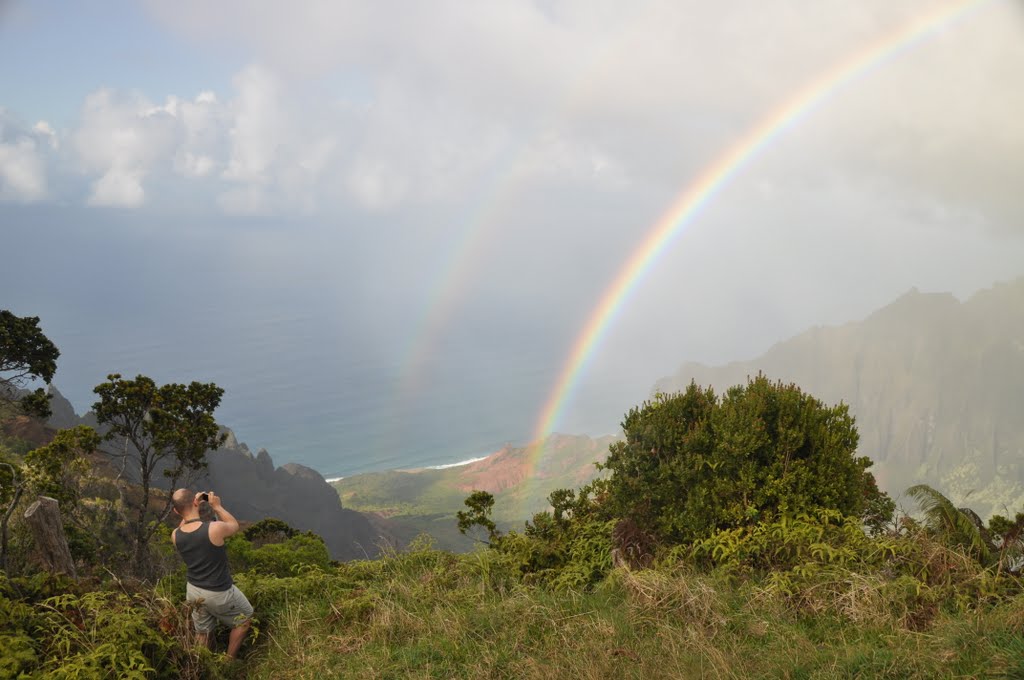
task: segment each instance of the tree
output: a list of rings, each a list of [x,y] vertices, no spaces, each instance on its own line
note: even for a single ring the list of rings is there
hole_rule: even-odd
[[[864,525],[870,535],[877,536],[889,530],[896,530],[897,528],[894,522],[896,506],[895,501],[886,493],[880,490],[874,477],[870,472],[864,472],[865,478],[863,489],[864,497],[863,509],[861,516]]]
[[[457,525],[460,533],[465,534],[474,526],[480,526],[488,532],[489,541],[483,541],[492,545],[501,537],[491,517],[494,503],[494,497],[490,492],[477,490],[472,492],[470,496],[465,499],[464,503],[469,511],[457,511]]]
[[[874,479],[866,471],[872,461],[855,455],[859,434],[845,404],[829,407],[792,384],[785,385],[760,375],[718,397],[713,391],[692,383],[683,394],[661,395],[630,411],[622,424],[626,441],[614,443],[602,468],[612,472],[604,487],[603,511],[612,519],[631,518],[638,531],[650,533],[661,543],[686,543],[722,530],[821,508],[835,509],[848,516],[860,517],[870,493],[864,486]]]
[[[23,465],[13,461],[0,461],[0,503],[3,507],[3,514],[0,518],[0,568],[7,571],[9,521],[23,494],[44,495],[54,498],[64,509],[73,510],[79,499],[78,479],[88,467],[86,456],[98,447],[100,439],[96,431],[86,425],[59,431],[49,444],[25,453]]]
[[[93,428],[83,425],[58,431],[50,443],[28,452],[24,458],[25,462],[26,478],[34,493],[52,497],[60,503],[62,508],[73,509],[80,500],[81,492],[78,481],[89,468],[88,455],[99,448],[101,438]]]
[[[148,565],[148,546],[161,521],[170,513],[171,501],[168,493],[160,512],[150,512],[150,493],[157,473],[161,472],[172,489],[206,466],[206,451],[218,449],[225,439],[213,417],[224,391],[213,383],[167,384],[159,387],[151,378],[140,375],[133,380],[125,380],[118,374],[108,375],[108,381],[93,388],[99,399],[93,406],[98,422],[108,428],[104,438],[108,441],[120,439],[123,446],[121,452],[105,451],[108,455],[121,460],[121,470],[129,463],[137,470],[142,496],[136,513],[133,534],[135,545],[135,564],[143,572]]]
[[[242,533],[245,538],[257,548],[270,543],[280,543],[297,536],[300,532],[281,520],[269,517],[259,521],[245,529]]]
[[[49,416],[49,397],[41,387],[23,397],[17,397],[18,392],[37,379],[49,385],[56,370],[56,361],[59,356],[59,350],[40,330],[38,317],[18,317],[7,310],[0,310],[0,402],[15,406],[23,412],[45,418]]]
[[[10,519],[21,498],[24,491],[24,477],[20,467],[9,461],[0,460],[0,502],[3,506],[3,514],[0,518],[0,568],[6,573],[8,569],[8,528]]]

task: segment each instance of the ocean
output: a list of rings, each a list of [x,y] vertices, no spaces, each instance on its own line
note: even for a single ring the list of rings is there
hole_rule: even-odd
[[[389,361],[384,347],[368,348],[324,319],[311,315],[264,307],[263,317],[240,324],[237,316],[228,322],[214,312],[175,316],[171,324],[159,316],[131,316],[131,326],[90,328],[47,318],[42,327],[63,352],[54,383],[82,414],[95,399],[91,389],[113,371],[129,377],[145,373],[159,382],[213,381],[226,390],[216,418],[254,451],[266,447],[277,465],[292,461],[311,467],[330,479],[371,471],[448,465],[487,455],[507,444],[520,445],[528,442],[558,366],[551,356],[524,346],[496,361],[455,345],[431,357],[418,386],[404,385],[400,362]],[[566,432],[600,434],[615,430],[622,409],[616,405],[603,422],[577,414]]]
[[[430,333],[424,331],[430,312],[423,292],[432,268],[395,256],[388,270],[376,265],[393,252],[366,253],[358,247],[322,246],[323,230],[306,227],[301,240],[290,240],[285,227],[209,231],[154,219],[141,226],[132,215],[102,210],[104,223],[68,229],[75,212],[38,208],[21,210],[17,237],[24,252],[47,253],[45,259],[11,258],[0,272],[0,306],[22,316],[40,316],[42,329],[61,351],[54,383],[80,414],[88,410],[95,399],[92,389],[110,373],[147,375],[159,382],[213,381],[226,390],[216,418],[254,451],[265,447],[278,465],[299,462],[330,478],[377,470],[447,465],[490,454],[507,444],[527,444],[580,324],[585,305],[574,315],[553,314],[549,309],[518,306],[499,296],[485,301],[471,297]],[[623,412],[646,395],[656,375],[638,375],[623,366],[617,376],[584,388],[557,428],[563,432],[599,435],[616,431]]]

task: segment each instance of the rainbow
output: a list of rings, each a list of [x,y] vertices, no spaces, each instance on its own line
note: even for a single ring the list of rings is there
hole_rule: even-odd
[[[398,388],[398,401],[402,403],[421,388],[421,381],[424,368],[438,338],[454,313],[461,295],[469,286],[481,259],[477,256],[482,246],[491,214],[496,211],[512,170],[504,171],[506,163],[502,162],[497,165],[504,170],[494,173],[486,183],[456,238],[447,258],[439,269],[441,274],[434,279],[435,283],[427,291],[426,303],[415,325],[399,368],[401,379]]]
[[[682,231],[717,194],[755,157],[833,94],[891,59],[906,53],[955,23],[997,0],[961,0],[918,18],[843,60],[806,85],[747,131],[709,165],[677,198],[661,219],[653,226],[605,291],[573,345],[567,360],[537,420],[528,455],[528,478],[532,477],[540,458],[545,439],[553,430],[587,364],[622,306],[643,276]]]
[[[518,175],[528,148],[522,144],[517,147],[510,147],[497,161],[465,220],[434,283],[427,291],[426,302],[409,336],[409,342],[398,367],[400,379],[395,400],[399,407],[420,390],[426,364],[439,338],[455,313],[460,300],[476,274],[482,261],[480,253],[486,244],[503,204],[512,203]],[[638,19],[624,27],[618,40],[604,47],[587,70],[586,77],[579,80],[549,117],[551,121],[566,118],[584,101],[587,88],[602,74],[603,68],[641,28]],[[535,140],[539,140],[543,132],[538,132]]]

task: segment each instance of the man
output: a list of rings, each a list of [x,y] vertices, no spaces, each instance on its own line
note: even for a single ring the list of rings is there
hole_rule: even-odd
[[[199,643],[212,648],[214,630],[217,620],[231,628],[227,653],[229,658],[236,658],[244,637],[249,630],[253,609],[246,597],[232,582],[224,541],[239,530],[238,521],[222,506],[219,498],[212,491],[198,494],[186,489],[177,489],[172,496],[173,510],[182,519],[179,525],[172,533],[172,541],[187,566],[186,600],[195,605],[192,615]],[[219,521],[205,522],[200,517],[200,505],[204,500],[208,502]]]

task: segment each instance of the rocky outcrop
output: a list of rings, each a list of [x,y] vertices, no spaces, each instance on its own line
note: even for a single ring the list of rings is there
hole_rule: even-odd
[[[55,387],[51,385],[48,390],[50,397],[50,405],[51,415],[47,421],[47,425],[54,429],[61,429],[74,427],[81,424],[81,419],[77,416],[71,403]]]
[[[338,494],[317,471],[291,462],[276,469],[270,456],[264,449],[254,457],[243,443],[232,442],[208,454],[209,467],[206,474],[193,484],[193,488],[214,490],[222,497],[224,504],[239,520],[256,521],[269,517],[280,519],[297,528],[312,531],[323,537],[333,558],[341,560],[375,557],[380,552],[379,544],[390,540],[362,514],[342,507]]]

